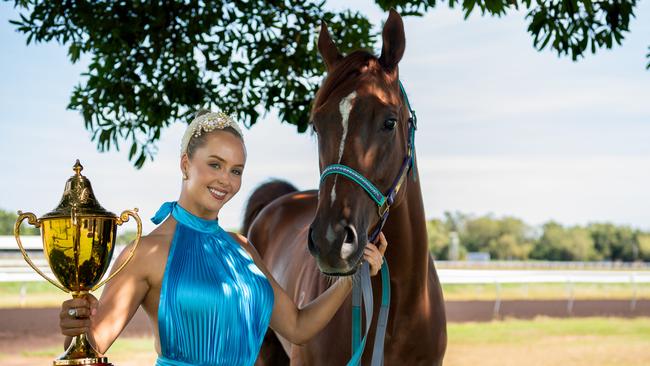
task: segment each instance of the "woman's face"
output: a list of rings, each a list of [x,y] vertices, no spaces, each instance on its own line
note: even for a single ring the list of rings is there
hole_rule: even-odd
[[[209,216],[216,212],[238,192],[241,186],[242,175],[246,159],[245,147],[242,139],[227,131],[216,130],[211,132],[206,136],[205,143],[194,151],[193,158],[189,158],[186,153],[181,160],[181,167],[187,178],[184,185],[183,194],[187,197],[197,214],[203,216]]]

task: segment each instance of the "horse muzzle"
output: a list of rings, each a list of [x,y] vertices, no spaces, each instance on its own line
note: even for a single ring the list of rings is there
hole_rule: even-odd
[[[330,224],[324,229],[314,225],[310,226],[308,237],[308,247],[311,254],[315,258],[321,272],[328,275],[335,276],[347,276],[355,274],[363,256],[363,245],[359,245],[366,242],[359,239],[365,239],[365,232],[361,233],[364,238],[360,237],[354,225],[350,224]]]

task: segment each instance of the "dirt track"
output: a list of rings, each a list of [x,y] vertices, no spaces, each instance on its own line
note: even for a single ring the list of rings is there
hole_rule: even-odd
[[[32,348],[39,348],[62,344],[63,337],[58,331],[59,310],[51,308],[43,309],[0,309],[0,353],[15,353]],[[579,317],[594,316],[605,316],[628,317],[650,316],[650,300],[643,300],[637,301],[635,310],[631,311],[631,301],[617,300],[583,300],[574,302],[571,315],[568,311],[567,301],[557,300],[536,301],[504,301],[500,304],[498,317],[522,318],[526,319],[538,316],[560,317],[575,316]],[[487,321],[494,319],[495,302],[491,301],[451,301],[446,303],[448,322]],[[140,309],[122,334],[126,336],[145,336],[151,333],[146,315]]]

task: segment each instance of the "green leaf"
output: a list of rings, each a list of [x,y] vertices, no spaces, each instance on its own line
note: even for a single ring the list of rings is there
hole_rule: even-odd
[[[471,13],[473,9],[476,4],[476,1],[474,0],[466,0],[463,2],[464,12],[464,19],[467,20]]]
[[[324,0],[243,1],[127,2],[102,1],[70,2],[38,0],[18,0],[15,6],[20,14],[20,19],[10,21],[17,31],[25,35],[27,43],[56,41],[67,48],[71,62],[77,62],[85,53],[91,60],[81,73],[80,84],[74,88],[67,107],[80,113],[85,127],[101,152],[119,148],[122,142],[130,147],[128,157],[136,167],[141,167],[154,156],[161,133],[166,127],[181,120],[185,122],[197,107],[206,105],[235,113],[247,127],[264,120],[262,116],[277,109],[283,122],[294,124],[299,132],[307,130],[310,105],[325,69],[317,51],[317,28],[322,19],[327,22],[340,50],[345,53],[357,48],[370,49],[378,46],[378,33],[364,14],[350,10],[326,11]],[[591,38],[592,52],[604,45],[611,47],[612,37],[621,44],[637,3],[633,0],[605,0],[592,4],[592,0],[532,1],[484,0],[450,0],[445,6],[461,5],[465,19],[478,7],[482,12],[499,16],[521,5],[527,9],[528,29],[536,49],[544,49],[553,41],[552,48],[562,55],[569,53],[575,58],[583,52]],[[375,0],[384,9],[397,8],[405,19],[410,15],[420,16],[442,3],[432,0]],[[205,63],[197,62],[197,54],[203,56]]]
[[[132,160],[134,155],[135,155],[138,146],[136,141],[134,140],[130,149],[128,157],[129,160]]]

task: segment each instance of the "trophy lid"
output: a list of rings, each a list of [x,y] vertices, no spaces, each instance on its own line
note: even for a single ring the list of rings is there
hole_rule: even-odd
[[[116,215],[106,210],[100,205],[95,197],[89,180],[81,174],[83,167],[77,159],[73,169],[76,174],[69,178],[65,186],[64,192],[60,202],[54,210],[42,216],[41,219],[60,217],[70,217],[74,207],[77,216],[91,216],[116,217]]]

